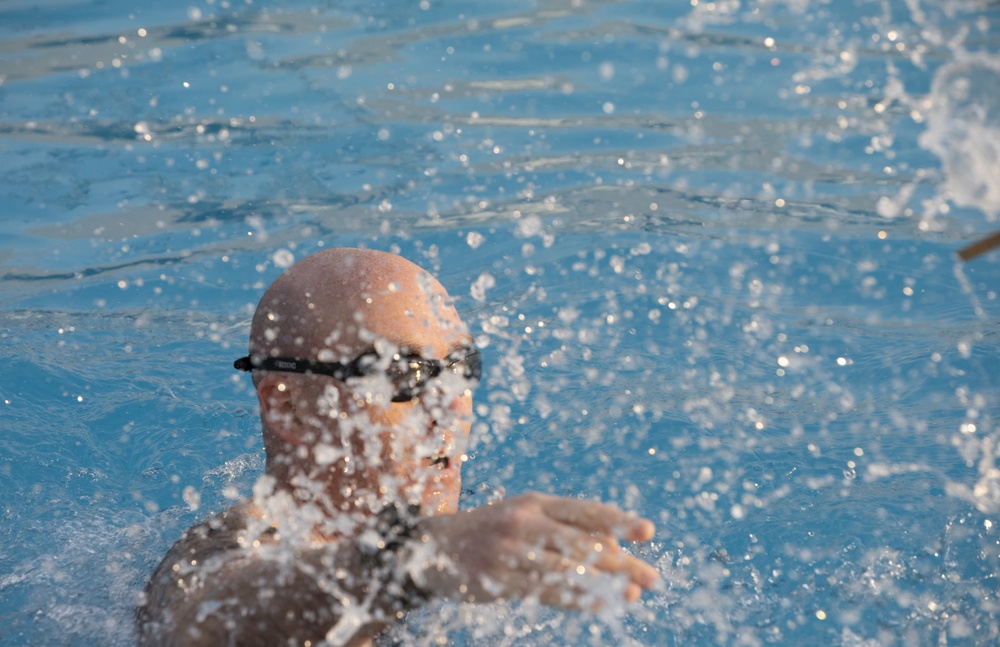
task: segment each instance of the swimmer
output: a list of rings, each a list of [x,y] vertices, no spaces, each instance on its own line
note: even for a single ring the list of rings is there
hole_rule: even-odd
[[[137,618],[142,645],[367,645],[411,610],[435,598],[481,603],[505,599],[531,599],[560,608],[595,610],[617,598],[632,602],[659,580],[655,568],[623,551],[618,540],[646,542],[654,535],[653,523],[607,504],[532,492],[473,509],[458,511],[464,446],[471,429],[473,391],[481,375],[481,355],[443,287],[426,271],[397,255],[362,249],[326,249],[289,267],[264,293],[252,320],[248,355],[234,365],[250,373],[259,401],[266,465],[252,497],[184,533],[150,577]]]

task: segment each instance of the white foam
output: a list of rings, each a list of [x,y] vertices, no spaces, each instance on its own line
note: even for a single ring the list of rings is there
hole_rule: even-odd
[[[926,118],[926,130],[920,138],[921,146],[933,152],[940,158],[945,175],[944,186],[951,200],[960,205],[978,208],[995,220],[1000,212],[1000,176],[996,173],[1000,163],[1000,60],[982,53],[969,53],[959,52],[954,60],[944,65],[935,73]]]

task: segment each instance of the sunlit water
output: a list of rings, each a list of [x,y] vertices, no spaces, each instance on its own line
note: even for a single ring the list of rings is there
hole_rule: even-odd
[[[507,644],[996,644],[1000,639],[1000,474],[995,463],[1000,451],[1000,265],[996,251],[962,266],[953,252],[997,227],[1000,198],[1000,9],[995,2],[662,2],[413,2],[316,4],[254,1],[135,8],[134,3],[8,2],[0,6],[0,411],[0,645],[133,645],[132,608],[148,574],[184,528],[247,494],[263,468],[254,395],[231,361],[244,352],[250,314],[264,288],[290,261],[323,247],[353,245],[396,250],[433,270],[455,297],[484,350],[488,375],[480,389],[464,506],[529,489],[616,501],[657,521],[657,540],[637,551],[660,567],[665,586],[639,604],[598,618],[517,604],[481,607],[445,604],[414,614],[400,632],[404,643]]]

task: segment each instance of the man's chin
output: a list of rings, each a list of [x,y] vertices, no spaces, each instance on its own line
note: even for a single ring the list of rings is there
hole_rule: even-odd
[[[422,498],[422,505],[426,513],[435,515],[444,514],[452,514],[458,511],[458,489],[452,491],[428,490]]]

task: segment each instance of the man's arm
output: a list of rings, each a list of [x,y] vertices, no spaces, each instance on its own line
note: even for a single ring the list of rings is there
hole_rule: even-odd
[[[597,610],[618,591],[626,601],[633,602],[660,580],[656,568],[622,551],[617,538],[641,542],[650,541],[655,530],[652,523],[608,504],[535,493],[529,493],[492,505],[444,516],[425,518],[418,527],[425,533],[419,538],[433,549],[422,551],[418,545],[411,572],[417,584],[436,595],[473,602],[493,601],[497,599],[535,597],[544,604],[563,608]],[[609,579],[618,583],[609,587]]]
[[[358,540],[290,551],[280,540],[247,546],[237,530],[193,531],[173,548],[151,580],[141,630],[144,645],[271,645],[288,640],[320,642],[329,635],[334,644],[361,645],[397,619],[414,600],[400,594],[409,576],[425,596],[478,602],[535,596],[543,603],[559,607],[595,609],[610,599],[607,587],[598,588],[601,578],[617,577],[623,597],[631,602],[658,580],[655,568],[621,551],[617,538],[646,542],[653,534],[653,525],[606,504],[537,494],[528,494],[476,509],[416,520],[389,563],[399,568],[374,569],[371,553]]]

